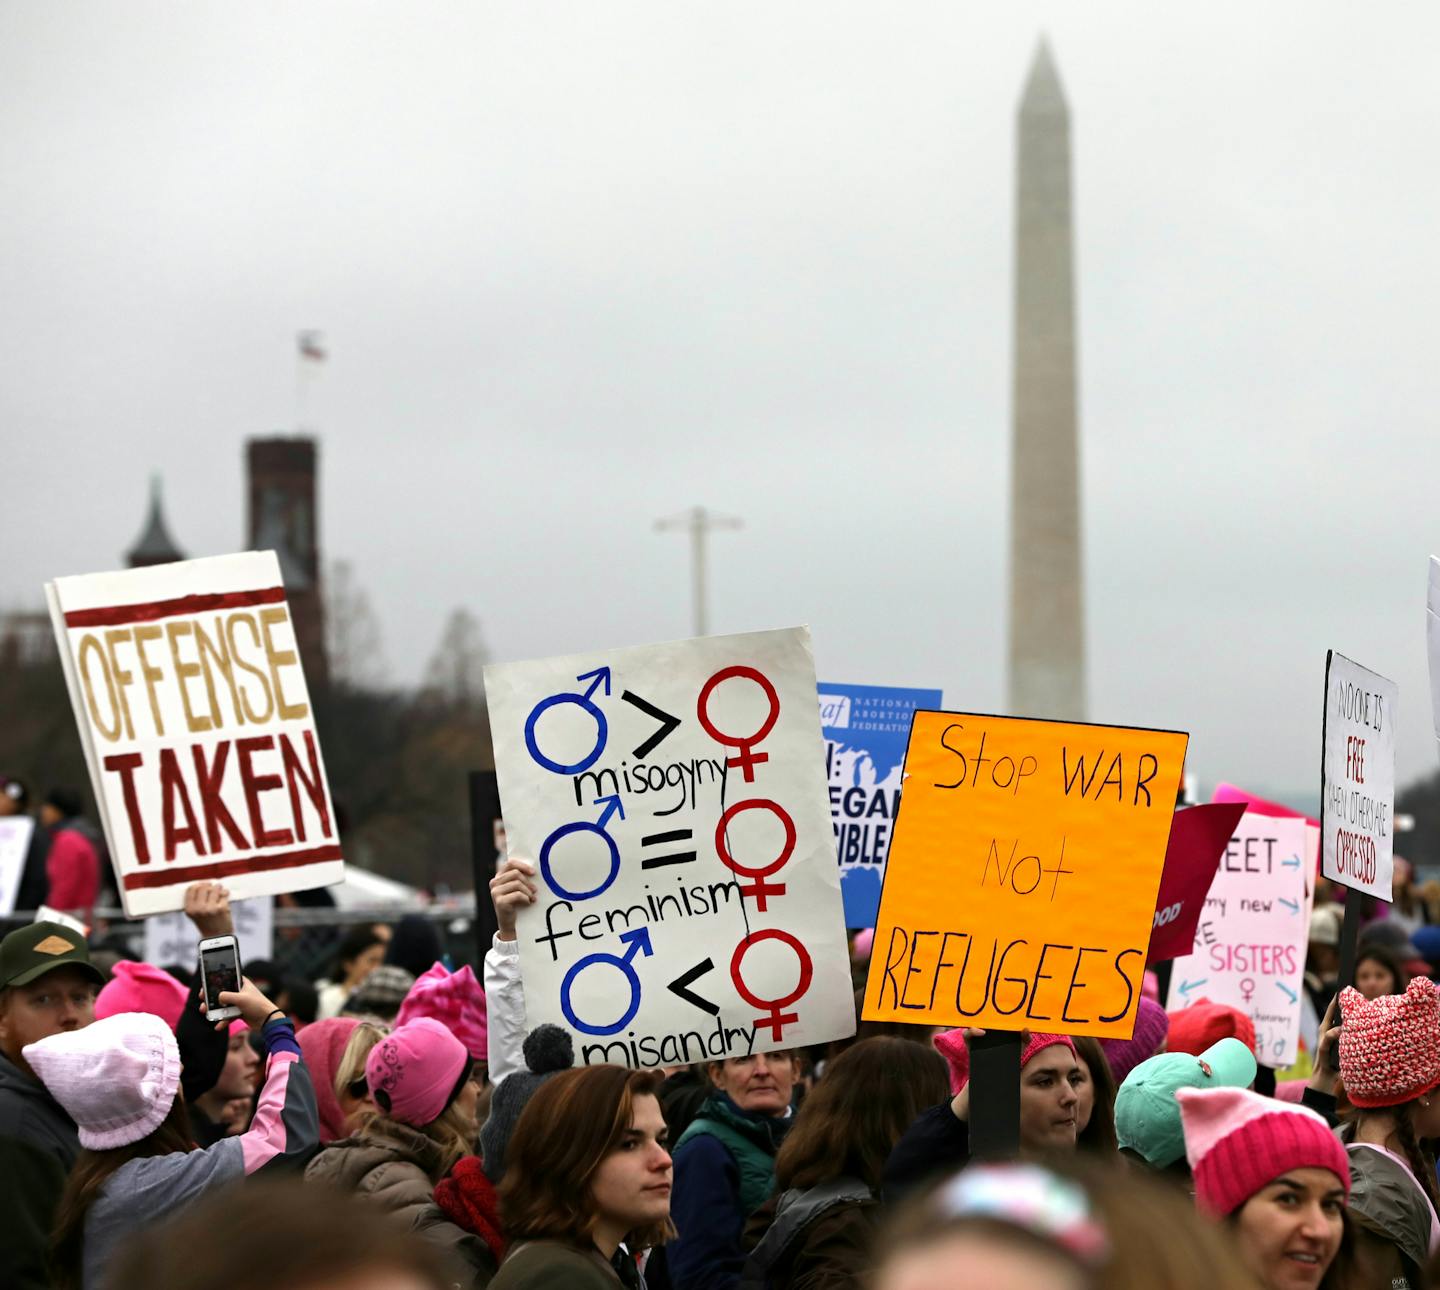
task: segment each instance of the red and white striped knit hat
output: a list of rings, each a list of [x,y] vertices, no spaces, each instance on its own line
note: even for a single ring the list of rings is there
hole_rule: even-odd
[[[1339,1002],[1343,1025],[1338,1038],[1341,1079],[1350,1102],[1359,1107],[1395,1106],[1412,1100],[1440,1086],[1440,987],[1427,977],[1415,977],[1404,993],[1369,1000],[1349,986],[1340,992]]]

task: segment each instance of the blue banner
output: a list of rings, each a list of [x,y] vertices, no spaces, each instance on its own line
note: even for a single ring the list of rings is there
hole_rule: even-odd
[[[913,711],[942,708],[942,692],[935,690],[820,683],[818,687],[822,730],[826,745],[827,779],[840,873],[846,925],[851,928],[873,927],[876,920],[886,857],[900,797],[901,777]]]

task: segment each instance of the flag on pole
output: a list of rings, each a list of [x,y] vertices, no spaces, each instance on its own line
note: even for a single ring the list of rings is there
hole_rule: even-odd
[[[311,330],[298,332],[299,355],[304,359],[320,362],[326,361],[327,355],[322,332]]]

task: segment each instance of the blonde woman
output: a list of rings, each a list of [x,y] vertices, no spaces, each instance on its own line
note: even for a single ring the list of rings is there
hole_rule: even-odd
[[[350,1136],[323,1149],[308,1166],[305,1176],[365,1196],[451,1251],[466,1286],[485,1286],[495,1271],[495,1260],[483,1242],[448,1220],[433,1200],[434,1188],[460,1158],[472,1151],[476,1134],[475,1113],[478,1089],[472,1078],[473,1062],[463,1044],[435,1020],[420,1017],[376,1041],[365,1061],[365,1080],[376,1110]]]

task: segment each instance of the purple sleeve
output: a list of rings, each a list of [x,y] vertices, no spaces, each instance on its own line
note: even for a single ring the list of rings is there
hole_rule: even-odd
[[[318,1111],[312,1082],[289,1022],[278,1020],[265,1027],[262,1034],[269,1051],[266,1080],[260,1094],[250,1128],[239,1139],[243,1155],[244,1173],[250,1175],[269,1165],[306,1159],[318,1146]]]

